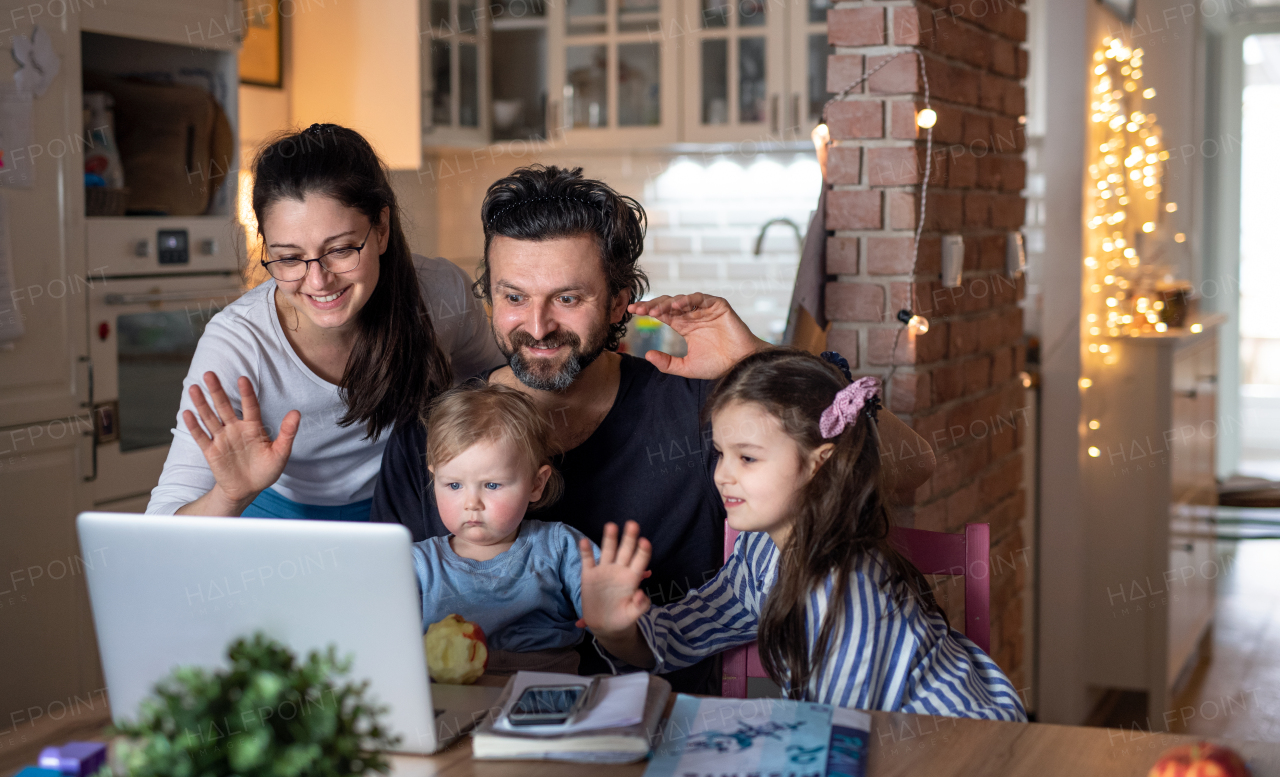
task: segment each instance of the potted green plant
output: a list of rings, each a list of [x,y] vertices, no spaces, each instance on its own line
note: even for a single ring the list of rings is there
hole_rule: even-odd
[[[385,709],[366,698],[368,682],[337,685],[334,679],[350,670],[350,659],[339,659],[332,645],[324,655],[313,651],[301,662],[285,647],[258,633],[250,639],[239,639],[228,648],[229,668],[211,672],[202,668],[182,667],[157,685],[153,697],[143,703],[136,722],[116,728],[112,734],[123,738],[117,748],[117,764],[131,777],[351,777],[372,772],[387,774],[390,765],[383,753],[398,743],[379,720]]]

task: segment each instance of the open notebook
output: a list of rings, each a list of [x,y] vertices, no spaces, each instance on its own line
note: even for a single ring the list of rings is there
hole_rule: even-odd
[[[473,757],[480,759],[537,759],[610,764],[636,762],[645,758],[657,736],[660,722],[671,691],[669,683],[661,678],[643,673],[599,677],[599,686],[590,707],[571,725],[514,728],[505,723],[506,711],[528,686],[581,683],[585,678],[575,675],[535,672],[519,672],[511,678],[490,714],[473,733]]]

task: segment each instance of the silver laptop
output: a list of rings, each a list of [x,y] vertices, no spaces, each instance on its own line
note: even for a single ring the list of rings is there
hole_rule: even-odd
[[[399,752],[427,754],[444,747],[476,724],[499,696],[501,689],[429,683],[422,641],[421,608],[411,560],[409,531],[400,525],[296,520],[149,516],[134,514],[82,513],[76,518],[81,548],[101,562],[85,569],[113,717],[118,722],[134,719],[141,701],[177,666],[226,667],[226,647],[239,637],[262,632],[288,646],[299,657],[335,644],[340,656],[352,656],[352,669],[340,682],[370,680],[370,694],[389,709],[385,722],[401,739]]]

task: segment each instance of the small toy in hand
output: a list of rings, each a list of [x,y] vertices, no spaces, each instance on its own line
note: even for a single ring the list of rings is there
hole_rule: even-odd
[[[1175,747],[1163,753],[1148,773],[1148,777],[1249,777],[1250,771],[1240,756],[1232,750],[1202,741],[1194,744]]]
[[[97,774],[106,761],[106,745],[98,742],[72,742],[56,747],[47,747],[42,750],[39,757],[40,768],[56,771],[63,775],[72,775],[76,777],[86,777]]]
[[[424,637],[424,648],[431,678],[438,682],[454,684],[472,684],[484,673],[488,659],[486,637],[481,627],[455,614],[451,614],[429,626]]]

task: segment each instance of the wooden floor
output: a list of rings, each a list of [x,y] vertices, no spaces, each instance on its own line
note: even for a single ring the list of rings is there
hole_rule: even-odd
[[[1218,581],[1218,602],[1210,656],[1197,667],[1175,704],[1179,714],[1172,727],[1173,732],[1250,741],[1280,741],[1280,540],[1259,540],[1237,543],[1231,570]]]

